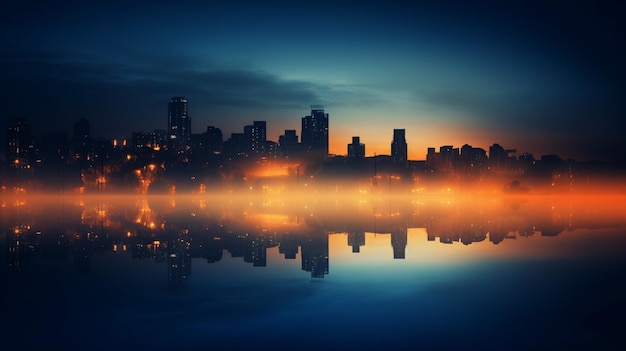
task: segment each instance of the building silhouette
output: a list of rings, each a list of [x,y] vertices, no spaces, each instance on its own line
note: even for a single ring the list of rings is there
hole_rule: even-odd
[[[246,154],[245,146],[246,146],[244,133],[231,133],[230,137],[224,144],[224,151],[226,155],[231,156],[238,156]]]
[[[299,151],[298,137],[295,130],[285,130],[284,134],[279,137],[278,146],[280,155],[286,157],[290,157],[295,155]]]
[[[7,144],[6,155],[6,162],[13,167],[25,169],[31,167],[31,162],[33,154],[33,140],[31,136],[29,124],[26,119],[18,118],[10,121],[6,131]]]
[[[210,154],[220,154],[223,150],[223,134],[220,128],[212,126],[207,126],[207,129],[205,133],[205,143],[206,151]]]
[[[187,105],[188,101],[185,97],[172,97],[168,105],[168,133],[169,143],[168,147],[177,152],[184,152],[190,147],[191,137],[191,120],[188,114],[188,109]]]
[[[266,121],[254,121],[252,125],[248,125],[244,127],[245,151],[249,154],[255,154],[264,153],[267,139],[266,138]]]
[[[324,158],[328,156],[329,144],[329,132],[328,128],[329,116],[322,108],[312,106],[311,111],[311,115],[302,118],[301,144],[304,151],[310,154]]]
[[[325,275],[329,273],[329,262],[328,239],[328,234],[322,231],[323,232],[314,232],[307,236],[307,238],[301,243],[302,257],[302,270],[306,271],[311,273],[311,278],[324,278]]]
[[[408,240],[407,237],[408,234],[406,225],[397,225],[391,232],[391,242],[393,250],[393,259],[405,259],[405,253]]]
[[[353,137],[352,138],[352,143],[348,145],[347,149],[348,153],[348,157],[358,159],[364,159],[365,157],[365,144],[361,143],[360,142],[360,137],[356,136],[355,136]]]
[[[408,158],[406,138],[405,137],[405,129],[393,129],[393,140],[391,144],[391,153],[392,159],[396,162],[406,162]]]
[[[352,252],[355,253],[359,253],[360,251],[360,247],[365,245],[365,232],[363,231],[351,231],[353,232],[349,232],[347,237],[348,241],[348,245],[352,247]]]
[[[133,132],[132,134],[131,143],[132,149],[136,151],[144,149],[159,149],[159,143],[157,138],[157,134],[154,132],[149,133],[141,132]]]

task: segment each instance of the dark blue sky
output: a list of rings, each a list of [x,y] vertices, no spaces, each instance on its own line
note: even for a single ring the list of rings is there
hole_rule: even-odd
[[[82,117],[90,119],[94,136],[125,138],[133,132],[167,128],[167,102],[171,96],[188,96],[193,131],[199,133],[211,125],[222,128],[226,137],[256,120],[267,120],[269,138],[275,141],[286,128],[300,130],[300,118],[309,113],[309,106],[322,104],[330,115],[331,152],[343,155],[352,135],[359,135],[369,155],[388,153],[393,128],[406,128],[411,159],[425,159],[426,148],[450,144],[459,147],[465,143],[485,148],[494,143],[539,155],[553,153],[578,159],[626,159],[622,144],[625,127],[626,57],[624,21],[626,10],[616,2],[588,1],[540,2],[507,2],[500,4],[470,1],[405,2],[255,1],[193,2],[132,2],[109,1],[105,3],[11,1],[0,6],[1,17],[0,78],[3,126],[13,117],[28,118],[36,135],[61,129],[71,133],[72,124]]]

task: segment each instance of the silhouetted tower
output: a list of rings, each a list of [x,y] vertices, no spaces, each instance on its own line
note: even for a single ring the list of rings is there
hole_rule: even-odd
[[[283,156],[288,157],[292,156],[296,154],[298,150],[298,137],[295,130],[285,130],[284,135],[279,136],[279,141],[278,145],[280,153]]]
[[[391,144],[391,153],[392,159],[396,162],[406,162],[408,158],[407,153],[407,145],[405,135],[405,129],[394,129],[393,134],[393,140]]]
[[[357,231],[355,232],[349,232],[348,235],[348,245],[352,247],[352,252],[355,253],[359,253],[360,251],[360,247],[365,245],[365,232],[361,231]]]
[[[33,143],[28,122],[22,118],[18,118],[10,121],[6,133],[7,140],[6,159],[7,164],[8,164],[15,168],[30,168],[31,158],[33,151]]]
[[[391,242],[393,250],[393,255],[394,259],[405,259],[405,252],[407,244],[407,226],[398,226],[391,231]]]
[[[244,127],[245,147],[247,153],[252,154],[257,154],[261,153],[265,151],[266,139],[266,121],[254,121],[252,125],[248,125]]]
[[[178,152],[184,152],[189,148],[191,140],[191,120],[188,114],[188,110],[187,106],[188,100],[184,97],[172,97],[168,105],[168,129],[169,147]]]
[[[361,143],[360,142],[360,137],[356,136],[352,138],[352,143],[348,145],[347,149],[348,153],[348,157],[357,159],[361,159],[365,158],[365,144]]]
[[[301,130],[302,147],[305,152],[324,158],[328,156],[329,144],[329,132],[328,127],[329,115],[325,113],[323,108],[311,106],[311,115],[302,118],[302,132]]]
[[[224,144],[224,153],[230,156],[239,156],[245,154],[245,138],[244,133],[231,133],[230,137]]]
[[[497,171],[502,170],[505,168],[507,157],[507,153],[505,149],[500,145],[496,143],[489,147],[489,163],[492,171]]]
[[[208,126],[205,137],[205,143],[208,154],[218,154],[222,152],[223,148],[223,134],[221,129],[213,126]]]
[[[167,257],[168,267],[168,281],[170,289],[173,292],[181,293],[186,291],[188,286],[188,280],[191,273],[191,257],[188,246],[188,242],[180,238],[176,240],[168,242],[168,253]]]
[[[322,278],[329,273],[328,240],[328,234],[322,231],[311,233],[301,245],[302,255],[302,269],[311,273],[311,278]]]

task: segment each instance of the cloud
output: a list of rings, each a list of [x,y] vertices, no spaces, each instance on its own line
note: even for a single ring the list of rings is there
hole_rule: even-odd
[[[102,126],[104,135],[123,130],[130,133],[131,129],[149,130],[164,127],[167,102],[171,96],[183,95],[190,99],[190,110],[198,115],[212,111],[224,116],[233,111],[248,110],[253,118],[261,118],[258,113],[252,116],[255,109],[297,109],[321,101],[318,92],[327,88],[306,82],[284,80],[276,76],[256,70],[212,67],[207,70],[200,70],[185,62],[174,64],[170,60],[159,61],[155,60],[148,63],[101,61],[65,57],[48,53],[30,52],[5,56],[0,63],[6,73],[2,78],[2,103],[6,108],[3,118],[23,117],[43,127],[68,128],[81,117],[105,121],[110,130]],[[161,116],[163,122],[154,122]]]

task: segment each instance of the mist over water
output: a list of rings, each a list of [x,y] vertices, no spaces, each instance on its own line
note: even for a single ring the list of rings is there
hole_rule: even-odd
[[[95,195],[13,194],[3,197],[0,205],[2,276],[5,287],[2,291],[3,310],[15,322],[3,330],[6,349],[110,349],[121,343],[128,347],[160,349],[175,342],[189,349],[203,349],[208,345],[243,348],[265,343],[277,349],[291,349],[294,343],[303,343],[302,349],[341,349],[357,346],[361,349],[453,349],[472,347],[493,350],[584,346],[600,350],[622,345],[620,316],[625,310],[626,288],[619,277],[626,267],[626,201],[623,195],[520,194],[452,193],[399,195],[356,190],[327,192],[303,190],[283,194],[263,187],[230,192],[156,195]],[[287,344],[276,343],[276,329]],[[505,323],[510,331],[500,330]]]

